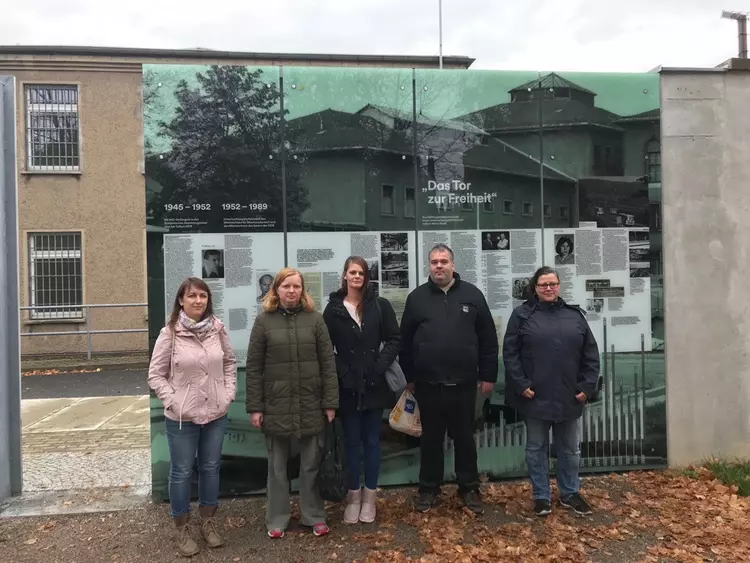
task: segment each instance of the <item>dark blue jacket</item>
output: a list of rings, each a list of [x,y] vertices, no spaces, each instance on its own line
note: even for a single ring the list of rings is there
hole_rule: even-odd
[[[464,383],[481,381],[496,382],[499,362],[497,335],[493,319],[483,294],[476,286],[461,280],[458,274],[454,272],[455,282],[447,293],[430,280],[417,288],[408,296],[401,322],[401,348],[399,360],[407,380],[431,383]]]
[[[503,355],[506,385],[506,403],[528,417],[552,421],[572,420],[581,417],[583,406],[574,396],[583,391],[589,398],[595,392],[600,366],[600,358],[597,344],[581,309],[567,304],[561,299],[554,303],[542,303],[535,298],[514,309],[510,317],[503,342]],[[520,395],[530,387],[536,394],[531,400]]]

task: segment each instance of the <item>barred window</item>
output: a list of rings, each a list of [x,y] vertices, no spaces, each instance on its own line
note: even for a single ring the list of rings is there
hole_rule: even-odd
[[[82,288],[82,258],[80,233],[31,233],[28,240],[29,254],[30,306],[40,308],[31,310],[31,319],[57,319],[82,318],[83,312],[81,307],[83,303]]]
[[[27,85],[26,90],[27,166],[30,171],[80,171],[79,137],[78,87],[72,86]]]
[[[658,140],[652,139],[646,144],[646,172],[649,182],[654,183],[661,182],[661,160],[660,143]]]

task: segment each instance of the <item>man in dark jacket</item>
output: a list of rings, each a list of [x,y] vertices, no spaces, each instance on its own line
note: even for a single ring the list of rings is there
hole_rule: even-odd
[[[538,516],[545,516],[551,512],[549,478],[549,431],[552,427],[557,454],[556,472],[561,504],[581,514],[591,514],[591,509],[579,494],[579,447],[578,420],[582,415],[584,404],[595,393],[599,372],[600,362],[597,344],[581,309],[567,304],[559,297],[560,283],[558,275],[551,267],[541,267],[530,281],[535,296],[515,309],[510,317],[503,342],[503,354],[506,384],[506,402],[524,416],[527,432],[526,458],[534,495],[534,510]]]
[[[498,343],[494,322],[484,296],[477,287],[461,279],[454,271],[453,251],[446,245],[437,243],[429,253],[430,279],[410,294],[407,299],[401,325],[401,343],[400,362],[410,388],[414,389],[420,413],[423,431],[420,442],[421,460],[418,497],[415,502],[415,510],[426,513],[437,501],[443,478],[444,458],[443,443],[446,430],[454,442],[455,470],[461,498],[469,509],[478,514],[484,512],[480,498],[476,448],[473,435],[477,387],[484,393],[491,392],[497,379],[498,363]]]

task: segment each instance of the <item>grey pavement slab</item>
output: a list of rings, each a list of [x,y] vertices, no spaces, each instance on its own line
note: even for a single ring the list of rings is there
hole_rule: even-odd
[[[48,399],[26,400],[22,401],[22,430],[25,431],[28,427],[40,422],[54,413],[59,411],[69,406],[76,401],[76,399],[66,398],[61,399]]]
[[[132,404],[137,401],[139,397],[127,396],[120,397],[89,397],[77,399],[69,405],[51,414],[38,422],[27,427],[24,432],[67,432],[79,430],[95,430],[119,414]],[[24,408],[22,403],[22,413]]]
[[[143,395],[134,401],[109,419],[100,426],[99,430],[137,428],[148,428],[150,424],[150,407],[148,395]]]

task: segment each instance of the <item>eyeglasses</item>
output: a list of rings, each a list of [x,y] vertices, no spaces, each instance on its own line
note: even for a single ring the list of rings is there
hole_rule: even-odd
[[[553,289],[557,288],[560,284],[557,282],[549,282],[551,283],[547,283],[537,284],[537,287],[543,289]]]

